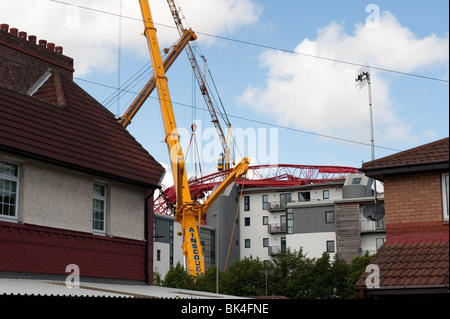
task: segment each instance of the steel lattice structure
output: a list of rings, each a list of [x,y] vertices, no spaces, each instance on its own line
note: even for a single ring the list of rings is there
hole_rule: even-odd
[[[336,166],[304,165],[298,165],[283,164],[279,165],[268,165],[250,166],[245,179],[241,178],[234,181],[242,185],[244,182],[244,187],[292,187],[304,185],[317,184],[345,179],[345,176],[350,173],[360,173],[357,169],[352,167]],[[189,186],[192,198],[197,201],[202,199],[216,186],[220,184],[231,170],[229,169],[198,178],[190,181]],[[172,215],[172,209],[175,204],[176,196],[174,186],[162,190],[154,202],[154,213],[168,215]]]

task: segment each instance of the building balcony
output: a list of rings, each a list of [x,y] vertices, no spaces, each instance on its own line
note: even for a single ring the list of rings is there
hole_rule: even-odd
[[[385,224],[385,220],[384,218],[378,221],[360,220],[360,229],[361,233],[376,232],[384,232],[386,231]]]
[[[289,202],[283,201],[276,201],[274,202],[268,202],[267,205],[267,210],[271,212],[280,211],[284,211],[287,207],[287,203]]]
[[[281,233],[286,233],[286,224],[284,223],[278,223],[276,224],[269,224],[268,227],[268,233],[272,234]]]
[[[268,255],[273,256],[281,252],[282,250],[281,251],[281,246],[269,246],[268,249]]]

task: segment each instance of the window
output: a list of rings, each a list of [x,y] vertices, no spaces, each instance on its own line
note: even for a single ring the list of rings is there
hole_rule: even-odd
[[[250,217],[245,217],[244,220],[244,226],[250,226]]]
[[[323,198],[324,200],[329,199],[329,190],[324,190],[323,193]]]
[[[334,223],[334,211],[328,211],[326,212],[325,213],[325,223]]]
[[[245,239],[245,248],[250,248],[251,247],[251,243],[250,239]]]
[[[326,241],[326,246],[328,254],[329,253],[334,253],[335,251],[335,249],[334,240],[330,241]]]
[[[269,238],[263,238],[263,247],[269,247]]]
[[[386,240],[385,238],[376,238],[376,248],[377,250],[383,245]]]
[[[93,229],[94,233],[101,234],[105,234],[106,227],[106,219],[105,221],[106,213],[106,186],[98,184],[94,184],[93,191]]]
[[[157,259],[156,257],[157,261],[161,261],[161,250],[157,250]]]
[[[17,220],[18,188],[19,177],[18,171],[19,169],[18,165],[8,162],[0,161],[0,219],[7,220]]]
[[[268,225],[268,216],[263,216],[263,225]]]
[[[352,184],[357,185],[361,183],[361,178],[353,178],[352,180]]]
[[[310,192],[299,192],[298,195],[298,201],[301,202],[310,201]]]
[[[250,197],[248,196],[244,196],[244,211],[250,211]]]
[[[281,208],[286,208],[288,203],[292,202],[292,194],[290,193],[286,193],[284,194],[280,194],[280,202]]]
[[[269,209],[268,196],[269,195],[262,195],[262,206],[263,210],[267,210]]]
[[[293,210],[291,209],[287,209],[287,215],[286,213],[287,219],[287,233],[289,234],[293,234],[294,232],[294,227],[293,214]]]
[[[446,221],[450,220],[449,219],[449,174],[450,173],[446,172],[442,174],[441,183],[442,181],[442,187],[441,185],[442,190],[443,210],[443,219]]]

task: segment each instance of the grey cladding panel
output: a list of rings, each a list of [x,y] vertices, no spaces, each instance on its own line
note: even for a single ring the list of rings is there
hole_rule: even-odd
[[[325,217],[327,212],[334,212],[334,205],[329,206],[311,207],[311,206],[303,208],[294,208],[293,212],[294,218],[294,233],[303,233],[326,232],[333,232],[335,229],[335,223],[326,223]]]

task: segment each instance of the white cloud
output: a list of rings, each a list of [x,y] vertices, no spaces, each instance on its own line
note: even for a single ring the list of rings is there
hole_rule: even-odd
[[[50,1],[34,0],[17,0],[13,1],[0,1],[0,23],[5,23],[36,36],[64,47],[64,54],[74,58],[77,77],[93,72],[107,73],[116,70],[117,66],[119,39],[119,16],[114,16],[120,13],[119,1],[103,0],[90,1],[86,0],[69,1],[73,6]],[[256,5],[250,0],[190,0],[181,3],[185,17],[196,30],[207,33],[216,34],[224,34],[233,32],[237,28],[257,22],[260,11]],[[143,25],[141,21],[141,13],[138,1],[128,1],[122,1],[121,43],[122,51],[143,56],[148,56],[148,48],[143,34]],[[161,49],[172,45],[179,37],[176,29],[167,28],[161,25],[175,26],[166,0],[151,1],[152,15],[157,28]],[[112,13],[113,15],[105,14],[97,11],[87,10],[80,7],[85,7]],[[206,38],[210,42],[213,38]]]
[[[367,142],[369,135],[369,115],[367,87],[360,91],[355,88],[355,74],[359,67],[351,65],[322,60],[302,55],[277,51],[267,51],[260,56],[260,66],[268,69],[265,87],[249,87],[238,99],[239,103],[272,116],[280,124],[318,133]],[[429,68],[449,61],[448,37],[440,38],[434,35],[419,39],[408,29],[401,26],[394,16],[388,12],[384,12],[380,18],[379,28],[375,28],[365,25],[356,25],[354,33],[350,35],[345,33],[341,25],[332,23],[318,30],[317,39],[313,40],[305,39],[295,48],[296,52],[333,59],[363,63],[369,62],[372,66],[380,66],[404,72],[410,72],[419,68]],[[391,98],[390,83],[382,73],[372,70],[372,94],[374,109],[375,132],[378,142],[393,141],[411,142],[414,138],[411,132],[411,125],[403,120],[399,115],[398,107]]]

